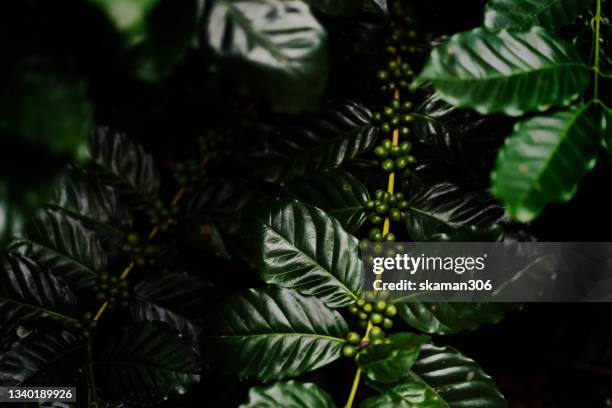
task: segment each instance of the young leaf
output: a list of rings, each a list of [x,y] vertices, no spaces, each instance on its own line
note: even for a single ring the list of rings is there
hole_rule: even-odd
[[[92,134],[91,143],[91,153],[92,163],[87,169],[92,173],[103,177],[136,205],[143,206],[155,199],[158,192],[160,183],[153,157],[140,146],[121,133],[115,132],[107,127],[98,126]]]
[[[406,227],[411,239],[415,241],[428,241],[433,239],[441,233],[448,233],[462,228],[488,226],[501,220],[505,213],[486,190],[468,191],[452,183],[439,183],[427,187],[419,191],[410,201],[410,205],[406,212]]]
[[[546,110],[550,107],[567,105],[585,90],[590,80],[589,68],[582,63],[575,50],[568,44],[552,36],[540,27],[535,27],[527,32],[515,32],[503,30],[498,33],[492,33],[481,28],[455,35],[445,44],[434,49],[419,79],[432,82],[437,91],[443,99],[452,104],[461,107],[471,108],[483,114],[501,112],[515,117],[526,112]]]
[[[21,314],[20,310],[32,317],[49,317],[64,322],[75,322],[76,306],[76,298],[73,292],[66,286],[64,282],[46,272],[31,260],[19,254],[7,254],[0,257],[0,308],[6,312],[16,309]],[[4,322],[5,316],[0,316],[0,321]]]
[[[353,233],[359,229],[366,219],[365,204],[370,198],[367,188],[357,179],[348,173],[337,169],[324,172],[317,172],[309,176],[296,179],[286,187],[289,193],[299,199],[320,208],[338,220],[347,231]]]
[[[45,330],[32,332],[24,339],[0,356],[0,385],[5,386],[54,386],[58,384],[68,385],[67,381],[72,381],[85,358],[85,342],[66,330],[57,330],[51,331]]]
[[[268,283],[295,289],[304,295],[313,295],[321,299],[330,307],[337,308],[349,305],[355,301],[363,283],[362,266],[359,257],[356,239],[345,231],[338,221],[319,209],[295,200],[278,199],[258,208],[255,212],[248,230],[249,237],[248,242],[253,248],[253,260],[263,280]]]
[[[42,210],[28,227],[27,238],[18,241],[14,246],[16,250],[45,267],[54,275],[59,277],[71,287],[76,292],[94,287],[98,273],[105,271],[107,263],[107,254],[95,232],[86,228],[82,222],[55,210]]]
[[[388,337],[391,343],[378,345],[373,345],[366,348],[358,354],[357,361],[363,372],[373,381],[386,384],[395,382],[405,375],[416,360],[419,354],[422,345],[429,340],[429,336],[410,333],[397,333]]]
[[[341,315],[328,307],[315,297],[305,297],[292,290],[270,286],[262,289],[252,289],[231,297],[212,310],[207,319],[204,326],[208,331],[204,337],[202,349],[212,359],[223,359],[222,364],[226,372],[241,379],[254,378],[265,382],[294,377],[323,366],[339,358],[348,328]]]
[[[499,152],[495,168],[491,175],[493,194],[503,201],[512,217],[523,222],[531,221],[539,215],[546,205],[555,201],[565,202],[572,198],[581,179],[595,164],[601,141],[601,136],[593,106],[589,104],[580,106],[570,111],[563,111],[544,116],[538,116],[518,122],[515,126],[513,133]]]
[[[266,101],[277,111],[292,112],[315,108],[325,89],[327,78],[327,40],[325,31],[311,13],[308,5],[300,1],[292,0],[219,0],[212,4],[203,24],[202,39],[213,51],[221,62],[248,74],[243,77],[251,91]]]
[[[474,330],[484,323],[498,323],[506,313],[517,308],[517,305],[508,303],[479,303],[435,302],[424,303],[415,301],[409,302],[396,302],[400,317],[409,325],[418,330],[431,334],[445,335]]]
[[[199,381],[200,375],[200,368],[198,355],[191,344],[176,331],[165,323],[158,321],[140,322],[129,328],[119,337],[112,339],[105,353],[104,359],[97,364],[99,378],[106,383],[106,389],[112,398],[119,398],[126,401],[151,404],[168,398],[186,393],[188,388]]]
[[[270,386],[259,386],[251,388],[248,395],[248,401],[238,408],[293,408],[300,407],[335,408],[335,404],[327,392],[316,385],[312,383],[301,383],[294,381],[278,382]]]
[[[433,408],[470,407],[507,408],[507,403],[489,376],[472,360],[464,356],[452,347],[437,347],[430,344],[422,345],[419,357],[405,377],[395,384],[389,385],[373,385],[382,395],[369,398],[362,403],[361,408],[410,408],[414,407]]]
[[[592,3],[592,0],[489,0],[485,10],[484,26],[492,30],[509,29],[525,30],[533,26],[542,26],[551,32],[555,32],[564,27],[574,22],[576,18],[586,7]]]

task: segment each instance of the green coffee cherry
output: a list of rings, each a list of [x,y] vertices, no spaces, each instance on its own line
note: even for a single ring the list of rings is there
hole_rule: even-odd
[[[361,337],[358,333],[354,332],[349,332],[346,338],[349,343],[355,345],[359,345],[359,344],[361,341]]]
[[[343,346],[342,352],[345,357],[350,358],[351,358],[355,356],[357,352],[357,348],[355,346],[348,344],[347,344]]]
[[[396,315],[397,313],[397,309],[395,305],[391,304],[388,304],[385,311],[385,315],[388,317],[392,317]]]
[[[365,313],[371,313],[373,309],[372,308],[372,304],[368,303],[366,303],[362,308]]]
[[[357,315],[359,311],[358,307],[354,304],[353,304],[348,307],[348,309],[349,313],[353,315]]]
[[[381,300],[382,301],[377,301],[374,305],[374,310],[378,312],[384,312],[387,306],[387,304],[386,302]]]
[[[387,158],[389,155],[389,150],[384,147],[385,146],[379,145],[381,146],[377,146],[374,150],[374,153],[377,157],[382,158]]]
[[[382,327],[386,330],[388,330],[392,328],[393,326],[393,322],[392,320],[388,318],[384,318],[384,319],[382,323]]]
[[[371,321],[373,325],[379,325],[383,322],[384,318],[382,314],[378,313],[372,313],[372,315],[370,317],[370,321]]]
[[[376,339],[372,341],[372,345],[380,345],[384,344],[384,340],[382,339]]]
[[[384,338],[385,334],[383,330],[379,327],[377,326],[373,326],[370,330],[369,334],[369,338],[373,341],[377,339],[381,339]]]
[[[395,235],[393,233],[389,232],[384,237],[384,241],[387,242],[395,242]]]
[[[395,164],[393,160],[391,159],[387,159],[381,163],[382,170],[386,172],[392,172],[394,168]]]

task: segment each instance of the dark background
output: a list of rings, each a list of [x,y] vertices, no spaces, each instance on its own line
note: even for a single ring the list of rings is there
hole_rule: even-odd
[[[25,58],[40,58],[69,61],[87,76],[95,103],[97,121],[123,130],[141,143],[159,159],[168,180],[175,162],[190,157],[195,145],[195,137],[208,129],[218,129],[236,135],[235,151],[248,150],[255,137],[249,121],[265,121],[274,116],[263,107],[238,92],[230,78],[210,73],[211,61],[204,55],[190,55],[170,79],[155,87],[134,79],[115,63],[114,55],[118,40],[110,27],[95,10],[78,1],[5,1],[0,6],[0,58],[10,61]],[[439,343],[451,344],[477,361],[496,382],[512,407],[582,407],[595,408],[612,406],[612,307],[607,304],[526,304],[521,311],[511,313],[497,325],[485,325],[476,332],[434,339]],[[358,20],[322,19],[330,35],[333,54],[328,99],[351,98],[375,109],[380,105],[370,84],[381,58],[378,44],[384,33],[380,30],[381,22],[376,16],[364,16]],[[612,197],[609,193],[612,171],[603,159],[582,184],[572,203],[552,205],[529,229],[536,238],[546,241],[610,241]],[[424,45],[421,60],[426,54],[429,42],[436,37],[476,27],[482,20],[484,1],[430,1],[414,1],[417,30]],[[212,371],[181,400],[167,406],[236,406],[245,400],[247,390],[252,384],[238,383]],[[188,268],[205,268],[220,289],[219,295],[262,284],[247,265],[201,257],[196,250],[183,260]],[[353,365],[340,359],[329,368],[308,374],[305,379],[316,381],[329,391],[338,403],[345,401],[354,373]],[[244,171],[243,165],[226,156],[212,165],[210,174],[225,175]],[[507,119],[501,118],[488,124],[503,130],[509,129]],[[360,387],[360,393],[367,395],[367,387]],[[173,187],[165,191],[169,197],[174,191]],[[423,62],[416,58],[415,67]]]

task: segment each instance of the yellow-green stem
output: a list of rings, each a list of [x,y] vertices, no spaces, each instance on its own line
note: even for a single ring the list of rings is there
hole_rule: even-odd
[[[601,0],[597,0],[597,4],[595,20],[595,49],[594,64],[593,68],[594,72],[594,99],[597,104],[599,101],[599,86],[600,64],[600,36],[601,14]]]

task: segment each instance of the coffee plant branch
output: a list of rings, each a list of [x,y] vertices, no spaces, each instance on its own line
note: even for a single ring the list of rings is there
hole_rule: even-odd
[[[358,367],[355,374],[347,402],[345,406],[347,408],[351,408],[359,386],[361,375],[361,368]],[[394,191],[395,171],[389,173],[387,191],[392,195]],[[399,127],[395,127],[393,130],[392,143],[393,146],[399,146]],[[385,218],[383,228],[383,236],[390,232],[390,220],[388,214]],[[361,343],[369,341],[369,333],[371,328],[373,327],[371,321],[369,321]],[[394,93],[394,99],[398,101],[400,100],[400,92],[397,88]],[[400,65],[402,61],[399,54],[396,59],[397,64]]]

